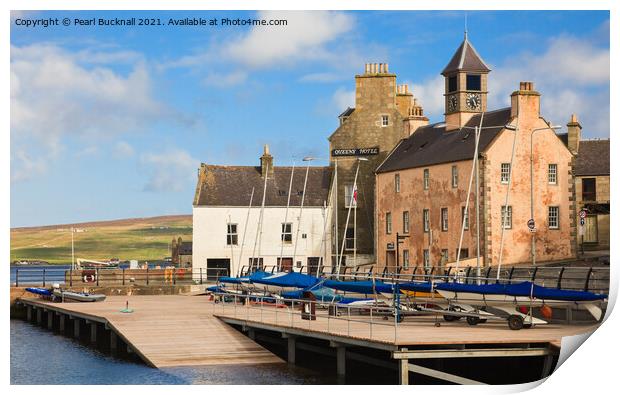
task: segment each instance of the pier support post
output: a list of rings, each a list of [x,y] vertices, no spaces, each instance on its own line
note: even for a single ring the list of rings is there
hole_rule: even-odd
[[[47,313],[47,326],[48,330],[53,330],[53,324],[54,312],[50,310],[47,310],[46,315]]]
[[[553,362],[553,355],[545,355],[543,365],[541,378],[545,378],[549,376],[551,373],[552,366]]]
[[[93,321],[91,321],[90,324],[90,343],[92,344],[96,344],[97,342],[97,322]]]
[[[337,375],[340,376],[345,376],[346,372],[346,348],[343,346],[338,346],[336,350],[337,352]]]
[[[292,364],[296,364],[295,358],[296,360],[296,341],[295,337],[289,335],[287,339],[288,360],[288,363]]]
[[[113,330],[110,330],[110,348],[112,355],[116,355],[118,350],[118,338],[116,334]]]
[[[74,330],[73,331],[73,335],[75,339],[79,339],[80,337],[80,319],[77,317],[72,317],[73,321]]]
[[[32,322],[32,315],[33,317],[32,310],[32,306],[28,305],[27,306],[27,322]]]
[[[409,383],[409,360],[407,359],[400,359],[399,362],[399,384],[402,385],[408,385]],[[401,351],[408,351],[408,348],[402,348]]]
[[[59,315],[59,329],[60,333],[65,334],[66,330],[65,325],[65,314],[60,313],[56,313]]]
[[[255,340],[256,336],[255,330],[253,329],[248,329],[248,337],[253,340]]]
[[[36,310],[36,321],[37,325],[41,325],[42,323],[42,309],[38,308]]]

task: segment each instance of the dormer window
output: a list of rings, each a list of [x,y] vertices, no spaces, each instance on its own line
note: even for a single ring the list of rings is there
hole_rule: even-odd
[[[455,92],[457,89],[457,77],[455,74],[454,76],[450,76],[448,79],[448,92]]]
[[[475,74],[467,74],[466,79],[466,90],[471,91],[481,91],[481,75]]]

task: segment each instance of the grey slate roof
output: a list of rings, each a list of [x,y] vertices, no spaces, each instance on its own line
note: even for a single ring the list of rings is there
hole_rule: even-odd
[[[490,69],[478,54],[472,44],[468,40],[466,35],[464,40],[454,54],[450,61],[444,69],[441,74],[445,76],[450,73],[457,71],[465,71],[488,72],[490,71]]]
[[[351,115],[355,110],[355,108],[347,107],[347,109],[342,112],[338,117],[339,118],[343,117],[347,117]]]
[[[604,140],[581,140],[579,143],[579,149],[578,154],[575,159],[574,170],[575,176],[585,176],[606,175],[610,175],[610,142],[609,138]]]
[[[193,245],[191,241],[183,241],[180,246],[179,249],[179,254],[182,255],[192,255],[192,247]]]
[[[248,206],[253,186],[254,192],[252,206],[260,206],[262,202],[264,180],[261,176],[261,168],[250,166],[223,166],[203,164],[200,175],[195,204],[199,206]],[[332,170],[328,167],[314,167],[309,168],[307,187],[304,206],[322,207],[324,203],[328,198]],[[274,177],[268,179],[265,206],[286,206],[291,172],[291,167],[284,167],[274,166]],[[301,202],[306,166],[295,167],[290,206],[299,206]]]
[[[480,124],[480,114],[476,114],[470,119],[465,128],[448,132],[445,131],[445,124],[441,123],[420,127],[408,138],[402,140],[383,163],[379,167],[376,172],[381,173],[404,169],[420,167],[465,160],[472,159],[474,155],[475,143],[475,131],[471,129]],[[499,133],[511,120],[511,108],[502,109],[484,113],[483,128],[480,137],[479,149],[482,153],[486,148]],[[499,127],[487,128],[491,126]]]

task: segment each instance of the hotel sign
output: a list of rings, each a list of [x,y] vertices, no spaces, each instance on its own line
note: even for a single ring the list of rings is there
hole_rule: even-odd
[[[332,157],[356,156],[379,155],[379,147],[372,147],[370,148],[361,148],[339,149],[332,149]]]

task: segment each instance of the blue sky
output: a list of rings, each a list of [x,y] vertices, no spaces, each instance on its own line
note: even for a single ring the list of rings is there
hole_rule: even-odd
[[[353,103],[354,75],[362,72],[365,62],[387,62],[401,84],[407,82],[433,122],[442,119],[443,83],[439,74],[463,38],[465,12],[285,12],[195,11],[137,12],[13,12],[11,28],[11,227],[173,214],[190,214],[199,163],[257,165],[263,144],[270,144],[277,165],[289,165],[295,157],[327,155],[327,138],[337,126],[337,114]],[[554,123],[565,125],[573,111],[580,117],[586,138],[609,138],[609,12],[586,11],[497,11],[467,13],[470,40],[492,69],[489,79],[489,109],[504,107],[521,80],[534,81],[542,96],[542,114]],[[145,16],[162,19],[191,17],[288,19],[287,27],[68,27],[28,28],[14,25],[17,18],[124,18]]]

